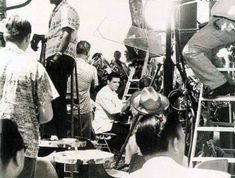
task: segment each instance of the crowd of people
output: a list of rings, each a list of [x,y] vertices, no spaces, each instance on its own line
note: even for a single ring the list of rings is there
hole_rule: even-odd
[[[50,3],[55,5],[49,20],[49,32],[45,35],[46,45],[45,55],[46,63],[44,67],[37,59],[33,59],[25,52],[29,46],[32,28],[28,20],[24,19],[17,15],[7,17],[4,21],[4,29],[3,34],[6,45],[0,49],[0,178],[32,178],[37,176],[38,162],[39,143],[40,139],[55,137],[59,139],[70,137],[67,126],[68,121],[66,95],[69,87],[67,83],[78,83],[78,98],[75,102],[79,105],[79,122],[75,122],[75,135],[84,137],[90,140],[97,134],[104,133],[110,133],[115,134],[108,142],[112,152],[119,151],[127,139],[129,139],[126,148],[126,163],[130,164],[132,157],[137,154],[141,157],[141,165],[137,171],[132,172],[129,176],[134,178],[153,177],[165,178],[170,177],[191,177],[226,178],[231,176],[227,173],[209,170],[193,169],[188,168],[185,152],[185,136],[180,122],[175,112],[171,110],[168,98],[151,86],[153,82],[151,76],[143,76],[138,85],[139,90],[133,93],[127,101],[123,102],[122,98],[129,75],[129,67],[121,60],[121,51],[114,50],[113,60],[109,63],[100,53],[93,54],[91,63],[89,60],[91,45],[88,41],[78,41],[79,17],[75,9],[64,0],[50,0]],[[184,49],[184,55],[189,65],[202,82],[210,88],[204,97],[213,98],[219,95],[231,93],[231,88],[227,80],[212,64],[206,55],[209,49],[235,41],[231,37],[231,31],[219,31],[214,28],[214,24],[221,29],[221,21],[229,21],[230,17],[223,14],[218,10],[221,5],[219,0],[212,12],[213,16],[208,25],[195,34]],[[226,42],[216,41],[214,33],[208,34],[211,30],[216,31],[218,35],[224,37]],[[135,128],[130,130],[134,119],[138,120]],[[205,35],[212,35],[208,41]],[[76,84],[72,91],[76,92]],[[78,128],[82,128],[80,135]],[[130,134],[130,139],[126,136]],[[230,23],[234,24],[233,19]]]

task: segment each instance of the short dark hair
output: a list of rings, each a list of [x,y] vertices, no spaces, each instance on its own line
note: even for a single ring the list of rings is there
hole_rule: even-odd
[[[89,52],[91,47],[90,43],[86,41],[81,41],[79,42],[78,43],[76,49],[76,53],[79,54],[83,54],[88,55]]]
[[[114,52],[114,54],[118,54],[121,55],[121,52],[117,50],[117,51]]]
[[[120,74],[116,72],[112,72],[108,75],[107,80],[110,81],[114,78],[120,78]]]
[[[142,77],[141,78],[139,81],[139,89],[144,89],[142,88],[146,87],[150,86],[152,80],[152,76],[150,75],[145,75]]]
[[[148,115],[142,116],[142,117],[138,126],[136,134],[136,141],[141,151],[141,152],[144,156],[148,155],[152,155],[152,154],[161,152],[168,151],[168,146],[170,141],[175,138],[180,138],[179,129],[180,127],[181,129],[181,124],[178,118],[174,112],[171,112],[166,115],[166,119],[163,119],[163,116],[153,115]]]
[[[29,21],[25,19],[24,19],[17,15],[13,15],[5,19],[4,22],[5,28],[4,37],[6,41],[18,42],[22,42],[25,37],[30,34],[31,34],[31,25]]]
[[[9,162],[12,158],[15,160],[17,151],[21,150],[21,149],[25,148],[25,147],[22,136],[18,130],[17,124],[13,121],[9,119],[0,119],[0,158],[1,168],[3,168],[7,166]]]
[[[95,53],[92,57],[92,59],[97,58],[97,57],[100,58],[102,57],[102,53],[97,53],[99,52]]]

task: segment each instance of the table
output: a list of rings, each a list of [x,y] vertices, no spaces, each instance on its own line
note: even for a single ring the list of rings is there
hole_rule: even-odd
[[[78,148],[85,147],[86,145],[86,141],[83,141],[75,139],[63,139],[61,140],[54,140],[56,141],[48,140],[41,140],[39,141],[39,145],[40,147],[57,148],[69,148],[67,147]]]
[[[55,162],[67,164],[80,164],[84,165],[89,164],[105,164],[113,161],[114,157],[114,154],[112,153],[94,149],[90,149],[92,150],[73,150],[58,152],[54,154],[54,158]]]
[[[77,149],[78,148],[82,148],[86,147],[87,143],[87,141],[81,140],[74,138],[64,138],[60,140],[54,140],[44,139],[39,141],[40,150],[39,151],[39,156],[41,156],[43,157],[48,155],[55,151],[58,152],[64,151],[70,149],[70,148],[74,149],[73,148]],[[60,176],[64,174],[64,168],[63,164],[56,164],[56,170],[58,175]]]
[[[103,166],[103,164],[108,164],[114,160],[114,154],[95,149],[91,149],[89,150],[73,150],[58,152],[54,154],[54,160],[56,163],[60,163],[70,165],[76,165],[79,178],[83,178],[98,177],[107,178],[109,177],[105,170]],[[73,177],[73,172],[77,172],[74,170],[70,170],[70,176]]]

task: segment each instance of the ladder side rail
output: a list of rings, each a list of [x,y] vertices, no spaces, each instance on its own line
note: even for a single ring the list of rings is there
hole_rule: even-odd
[[[197,113],[195,125],[193,137],[192,149],[191,151],[190,162],[189,167],[192,168],[193,166],[193,159],[195,155],[197,142],[197,128],[199,125],[201,116],[202,104],[202,100],[201,102],[202,98],[203,86],[202,84],[200,91],[199,99],[198,104]]]

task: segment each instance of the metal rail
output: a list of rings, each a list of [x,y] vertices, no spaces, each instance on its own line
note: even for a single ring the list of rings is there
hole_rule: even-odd
[[[9,10],[11,10],[23,7],[29,4],[32,0],[28,0],[23,3],[16,5],[8,7],[6,7],[6,11]]]

